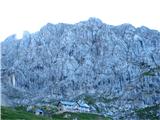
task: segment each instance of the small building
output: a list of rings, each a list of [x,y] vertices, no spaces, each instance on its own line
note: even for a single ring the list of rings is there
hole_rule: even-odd
[[[74,112],[74,111],[78,110],[78,104],[75,102],[64,101],[60,101],[57,106],[58,106],[60,112],[61,111],[67,111]]]
[[[83,101],[81,100],[80,100],[77,102],[79,107],[78,108],[80,112],[90,112],[90,109],[91,107]]]
[[[72,102],[64,101],[60,101],[57,106],[58,106],[59,110],[59,111],[63,111],[76,112],[90,112],[90,106],[83,102]]]
[[[44,114],[43,110],[39,109],[36,109],[35,112],[36,115],[44,115]]]
[[[90,106],[88,104],[84,103],[78,103],[79,107],[78,108],[79,112],[90,112]]]

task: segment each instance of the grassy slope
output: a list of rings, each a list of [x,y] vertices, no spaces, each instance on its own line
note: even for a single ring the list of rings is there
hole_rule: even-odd
[[[79,120],[110,120],[109,118],[105,118],[105,117],[93,114],[83,113],[65,113],[57,115],[53,115],[52,118],[37,116],[31,113],[27,112],[22,109],[15,109],[7,107],[1,107],[1,112],[2,112],[1,114],[2,120],[18,120],[16,119],[21,120],[72,120],[73,118],[77,118]],[[67,118],[63,117],[66,115],[64,114],[69,114],[69,117]]]
[[[45,120],[45,118],[43,117],[37,116],[31,113],[23,111],[24,110],[17,110],[12,108],[6,107],[1,107],[1,116],[2,120],[18,120],[16,119],[23,120],[21,119],[26,120]]]
[[[68,112],[64,113],[60,115],[54,115],[53,118],[56,118],[60,120],[71,120],[75,118],[77,118],[79,120],[111,120],[111,119],[106,117],[106,118],[103,116],[98,115],[94,114],[82,113],[66,113]],[[69,114],[70,116],[68,118],[64,119],[65,114]]]

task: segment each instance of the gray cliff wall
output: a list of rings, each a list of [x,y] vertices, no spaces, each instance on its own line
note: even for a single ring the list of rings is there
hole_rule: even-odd
[[[17,40],[14,35],[8,37],[5,41],[1,43],[2,47],[2,84],[11,86],[21,91],[25,91],[30,95],[35,97],[38,96],[53,96],[58,99],[61,98],[68,98],[70,99],[85,93],[90,94],[94,94],[106,96],[109,98],[118,98],[118,101],[113,103],[113,104],[123,108],[133,108],[160,103],[160,32],[143,27],[136,28],[129,24],[124,24],[117,26],[108,25],[95,18],[91,18],[87,21],[84,21],[73,25],[69,24],[58,24],[54,25],[49,23],[37,32],[32,34],[25,32],[24,36],[21,40]],[[15,76],[16,82],[14,87],[9,82],[13,73]]]

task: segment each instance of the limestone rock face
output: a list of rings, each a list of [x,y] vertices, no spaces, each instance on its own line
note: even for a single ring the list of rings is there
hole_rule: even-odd
[[[104,111],[108,109],[108,106],[112,107],[112,106],[127,110],[160,103],[160,32],[144,27],[144,26],[137,28],[129,24],[124,24],[117,26],[108,25],[96,18],[91,18],[87,21],[83,21],[76,24],[53,24],[49,23],[40,29],[40,31],[31,34],[26,32],[21,40],[16,39],[15,35],[8,37],[5,41],[1,43],[2,61],[1,69],[2,73],[2,85],[12,87],[27,94],[21,95],[26,99],[34,101],[34,97],[43,98],[52,97],[55,99],[73,99],[78,96],[84,94],[89,94],[100,95],[109,99],[117,98],[117,100],[107,105]],[[15,102],[19,100],[19,104],[25,101],[20,98],[14,98]],[[2,94],[6,95],[6,91],[10,92],[9,89],[5,90],[2,89]],[[13,85],[13,74],[15,77],[15,85]],[[115,109],[113,113],[117,111]]]

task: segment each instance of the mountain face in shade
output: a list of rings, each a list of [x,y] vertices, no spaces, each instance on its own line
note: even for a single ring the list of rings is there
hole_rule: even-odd
[[[52,99],[60,100],[61,99],[72,100],[76,98],[82,98],[78,96],[90,95],[97,100],[95,104],[102,109],[102,113],[114,115],[120,112],[153,105],[160,104],[160,32],[144,27],[135,28],[135,27],[129,24],[124,24],[117,26],[108,25],[96,18],[90,18],[89,20],[80,22],[76,24],[53,24],[49,23],[43,27],[36,33],[32,33],[25,32],[22,39],[18,40],[15,35],[8,37],[5,41],[1,43],[1,49],[2,57],[1,55],[2,91],[2,95],[4,95],[6,99],[10,100],[11,104],[35,104],[40,99],[48,101]],[[104,98],[111,101],[106,103],[97,98]]]

